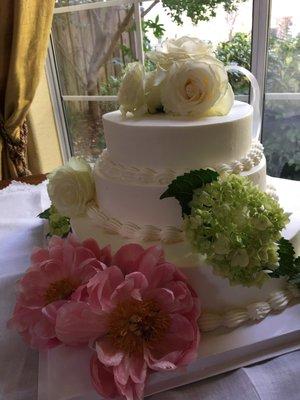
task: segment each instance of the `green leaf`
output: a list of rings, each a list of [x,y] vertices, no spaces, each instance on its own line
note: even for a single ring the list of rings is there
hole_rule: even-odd
[[[179,202],[181,206],[182,210],[182,214],[190,215],[191,211],[189,204],[193,198],[194,191],[201,188],[205,185],[217,180],[219,175],[216,171],[209,169],[202,169],[198,170],[193,170],[178,177],[172,181],[168,188],[159,198],[162,199],[171,197],[175,197]]]
[[[51,211],[51,208],[49,208],[45,210],[39,214],[38,213],[38,217],[42,219],[45,219],[49,220]]]
[[[276,270],[269,274],[273,278],[278,278],[282,276],[288,278],[288,281],[295,284],[300,285],[300,257],[295,258],[295,253],[293,245],[290,241],[283,238],[281,238],[278,243],[279,246],[278,251],[279,261],[279,265]]]

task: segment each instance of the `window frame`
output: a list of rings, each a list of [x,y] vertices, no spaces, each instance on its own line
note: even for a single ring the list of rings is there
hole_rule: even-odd
[[[268,46],[269,24],[271,10],[272,0],[253,0],[252,16],[251,55],[251,71],[256,78],[260,88],[260,101],[259,108],[263,125],[263,115],[265,100],[269,99],[276,100],[281,100],[300,99],[300,93],[265,93],[266,70],[267,68]],[[52,37],[50,34],[50,43],[48,49],[46,64],[46,73],[53,105],[54,113],[63,160],[65,162],[73,155],[73,144],[68,131],[65,107],[64,103],[68,101],[116,101],[118,96],[108,95],[98,95],[94,96],[84,95],[62,95],[60,85],[58,71],[55,58],[54,46]],[[92,9],[124,5],[134,5],[134,16],[136,24],[136,53],[140,62],[144,63],[143,37],[142,26],[141,9],[139,0],[104,0],[99,2],[54,8],[54,14],[73,12]],[[239,100],[248,100],[249,96],[245,95],[240,95],[235,97]],[[143,2],[149,2],[154,0],[143,0]],[[250,99],[253,93],[250,92]]]

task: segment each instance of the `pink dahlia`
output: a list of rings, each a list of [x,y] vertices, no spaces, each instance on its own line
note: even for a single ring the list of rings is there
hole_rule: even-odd
[[[199,340],[199,331],[196,323],[200,313],[198,298],[187,282],[185,276],[180,273],[173,264],[166,262],[161,247],[157,246],[144,250],[140,245],[130,244],[122,247],[114,256],[110,267],[98,272],[87,283],[87,297],[85,302],[71,302],[62,306],[57,313],[56,328],[56,335],[65,344],[76,345],[88,342],[94,346],[95,354],[91,360],[91,375],[93,384],[98,393],[109,398],[122,396],[129,400],[142,399],[147,375],[152,371],[161,371],[172,370],[187,364],[196,357]]]
[[[77,241],[74,235],[70,235],[65,239],[54,237],[50,239],[48,249],[38,248],[34,250],[31,259],[31,265],[18,284],[17,301],[12,318],[8,322],[8,327],[15,328],[31,346],[39,349],[52,347],[60,343],[55,332],[55,323],[58,310],[65,303],[72,300],[83,300],[87,294],[85,285],[97,271],[101,270],[111,263],[110,247],[100,250],[97,244],[92,238],[81,243]]]

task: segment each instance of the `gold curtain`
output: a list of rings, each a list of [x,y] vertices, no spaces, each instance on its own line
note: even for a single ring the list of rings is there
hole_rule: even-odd
[[[26,151],[28,132],[26,122],[26,115],[34,96],[44,65],[51,26],[55,0],[0,0],[0,179],[10,179],[30,174],[28,168]]]

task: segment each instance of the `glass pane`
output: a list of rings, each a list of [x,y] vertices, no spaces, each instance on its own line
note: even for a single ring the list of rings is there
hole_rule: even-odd
[[[283,8],[281,0],[272,0],[272,5],[269,35],[268,61],[266,79],[266,95],[263,126],[263,141],[268,164],[268,174],[270,175],[293,179],[300,179],[300,68],[300,14],[296,12],[294,0],[285,0]]]
[[[67,123],[69,136],[72,148],[72,153],[77,156],[82,156],[90,162],[95,162],[97,158],[105,146],[105,142],[103,132],[102,115],[107,112],[117,110],[119,106],[116,102],[98,102],[76,101],[64,101],[66,119]],[[94,114],[99,112],[99,118],[95,122]]]
[[[124,66],[137,58],[136,49],[136,38],[133,19],[133,6],[108,6],[94,9],[54,14],[52,29],[52,35],[62,95],[113,95],[117,93]]]
[[[225,64],[235,63],[250,70],[251,50],[252,8],[252,0],[248,0],[239,3],[236,10],[227,11],[220,5],[214,8],[205,5],[204,2],[180,2],[164,1],[165,7],[160,3],[157,4],[149,10],[149,2],[143,2],[144,26],[144,47],[146,52],[154,48],[167,38],[178,37],[186,35],[197,37],[211,44],[218,58],[222,60]],[[248,94],[249,88],[248,82],[244,77],[230,74],[230,81],[236,95]],[[247,102],[249,96],[244,96]]]

